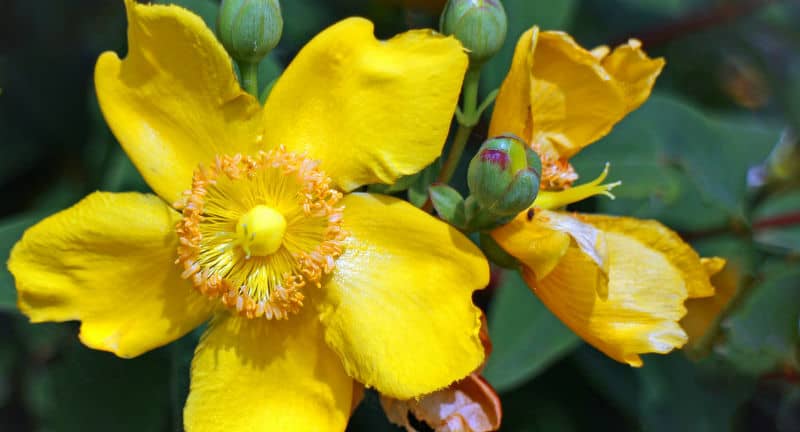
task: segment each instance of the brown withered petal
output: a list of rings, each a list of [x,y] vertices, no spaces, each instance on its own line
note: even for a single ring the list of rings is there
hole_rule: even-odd
[[[447,388],[423,397],[418,400],[408,400],[402,401],[381,396],[381,403],[387,416],[391,422],[404,428],[409,432],[417,432],[409,421],[409,413],[438,432],[487,432],[499,430],[502,417],[502,410],[500,400],[492,387],[478,373],[473,373],[464,379],[453,384]]]

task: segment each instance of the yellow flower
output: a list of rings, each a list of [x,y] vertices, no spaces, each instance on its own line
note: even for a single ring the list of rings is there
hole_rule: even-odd
[[[640,354],[668,352],[687,343],[687,333],[678,323],[686,313],[686,299],[708,297],[714,294],[705,262],[675,233],[657,222],[621,217],[562,213],[557,211],[567,205],[594,195],[608,195],[618,183],[603,184],[609,167],[594,181],[575,187],[570,186],[577,177],[568,162],[569,158],[610,131],[614,124],[645,101],[664,62],[660,59],[650,59],[640,48],[640,42],[633,40],[611,51],[606,46],[589,51],[580,47],[568,35],[558,32],[540,32],[535,28],[522,36],[517,46],[511,69],[500,90],[490,128],[490,134],[514,133],[528,140],[543,159],[542,190],[530,209],[518,215],[512,222],[493,231],[492,236],[506,251],[520,261],[524,279],[545,305],[569,327],[586,341],[615,360],[634,366],[642,366]],[[725,260],[714,259],[717,271]]]
[[[103,53],[96,66],[95,83],[102,111],[116,137],[156,194],[98,192],[31,228],[14,248],[8,264],[17,282],[19,308],[34,322],[81,320],[80,340],[89,346],[129,358],[172,341],[214,316],[194,356],[190,393],[184,413],[187,431],[254,430],[344,430],[361,384],[402,400],[441,389],[472,372],[485,358],[479,334],[480,312],[471,302],[471,292],[488,284],[488,264],[478,249],[456,230],[403,201],[384,196],[349,192],[367,183],[388,182],[422,169],[441,153],[468,60],[457,41],[426,31],[412,31],[383,42],[375,39],[370,21],[349,18],[323,31],[303,48],[276,84],[263,108],[238,86],[230,58],[200,18],[177,6],[149,6],[127,0],[129,53],[122,61],[113,53]]]

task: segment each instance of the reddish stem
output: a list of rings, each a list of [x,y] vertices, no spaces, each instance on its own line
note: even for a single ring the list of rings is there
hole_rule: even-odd
[[[761,219],[753,224],[753,229],[761,229],[796,225],[800,225],[800,212],[794,212]]]
[[[777,2],[777,0],[750,0],[738,2],[725,3],[698,13],[691,13],[679,19],[654,30],[646,31],[636,36],[646,48],[666,43],[692,33],[704,30],[708,28],[722,25],[728,22],[749,14],[757,9]],[[618,39],[614,45],[624,43],[628,40],[628,36]]]

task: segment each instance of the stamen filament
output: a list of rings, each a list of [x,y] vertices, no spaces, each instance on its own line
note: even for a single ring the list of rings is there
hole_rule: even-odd
[[[570,204],[581,201],[590,197],[598,195],[604,195],[612,199],[616,198],[611,192],[612,189],[620,185],[621,181],[614,182],[605,184],[601,184],[606,178],[609,172],[610,164],[606,163],[604,170],[598,177],[591,182],[560,191],[540,191],[532,206],[533,207],[551,210],[562,208]]]

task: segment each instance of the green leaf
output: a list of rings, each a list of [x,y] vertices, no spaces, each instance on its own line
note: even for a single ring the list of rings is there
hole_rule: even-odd
[[[518,386],[542,372],[547,367],[567,354],[579,345],[581,339],[559,321],[538,299],[525,284],[518,272],[506,271],[503,275],[503,279],[488,313],[489,332],[493,345],[493,350],[483,374],[499,392],[504,392]]]
[[[450,186],[443,184],[434,184],[429,189],[430,195],[433,205],[437,212],[440,218],[457,227],[463,227],[465,222],[464,205],[464,200],[460,193]]]
[[[706,431],[732,430],[733,420],[737,409],[752,393],[754,381],[723,367],[719,358],[709,358],[699,363],[692,363],[679,352],[674,352],[668,355],[646,355],[642,368],[633,368],[613,360],[591,347],[585,346],[578,350],[573,358],[593,387],[629,416],[636,418],[641,430],[658,432],[679,430]]]
[[[751,289],[751,294],[721,323],[726,341],[716,350],[724,357],[742,371],[749,374],[758,375],[788,365],[798,368],[799,363],[798,354],[800,339],[800,268],[794,263],[778,261],[772,261],[762,267],[765,280]]]
[[[685,430],[700,432],[713,432],[733,429],[735,412],[747,399],[753,391],[755,381],[734,374],[722,367],[718,358],[710,358],[697,364],[691,362],[678,352],[666,356],[658,355],[647,356],[641,369],[635,371],[641,391],[638,398],[629,400],[639,402],[639,412],[642,430],[657,432],[662,431],[667,432]]]
[[[800,191],[795,190],[771,196],[755,209],[753,215],[753,222],[754,238],[758,243],[781,252],[800,252]],[[793,217],[794,221],[786,219]]]
[[[706,7],[706,2],[697,0],[620,0],[627,6],[639,9],[646,12],[673,17],[687,13],[694,9]]]
[[[626,364],[620,363],[610,358],[590,345],[581,345],[570,358],[582,372],[589,384],[618,408],[628,416],[637,416],[638,409],[634,401],[639,399],[641,390],[635,370]]]
[[[61,360],[41,370],[29,380],[29,390],[38,394],[31,399],[38,400],[42,426],[46,429],[62,432],[77,432],[108,431],[110,427],[115,431],[129,431],[133,432],[162,430],[168,423],[169,393],[169,356],[165,350],[158,350],[130,360],[120,359],[108,353],[91,350],[82,346],[76,341]]]
[[[195,349],[201,336],[205,331],[205,326],[201,326],[180,339],[168,345],[169,361],[170,367],[169,394],[171,410],[171,416],[172,430],[178,431],[183,429],[183,409],[189,393],[191,369],[191,364],[194,354]]]
[[[624,183],[613,191],[620,198],[616,201],[599,198],[600,211],[616,214],[625,214],[642,218],[656,218],[674,227],[685,230],[700,230],[718,227],[731,219],[744,219],[746,198],[746,179],[748,168],[765,158],[773,144],[780,136],[779,128],[750,119],[707,116],[683,100],[664,94],[653,96],[645,105],[622,121],[609,136],[581,152],[573,161],[580,174],[586,175],[595,171],[607,161],[611,162],[610,178]]]
[[[353,413],[347,427],[347,432],[377,432],[381,431],[392,432],[401,432],[403,429],[390,423],[384,412],[379,400],[378,394],[372,390],[366,390],[362,401]]]

